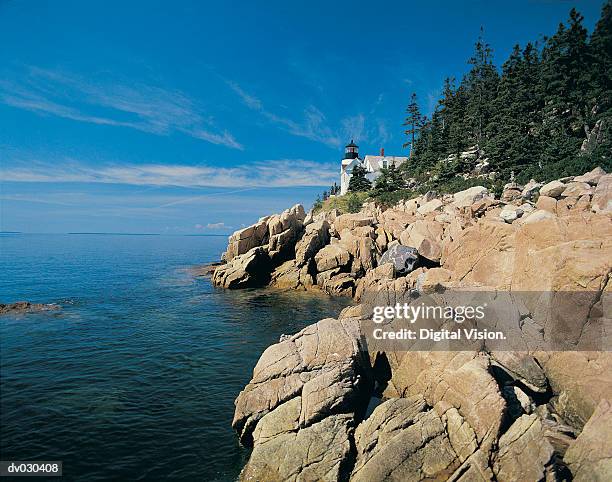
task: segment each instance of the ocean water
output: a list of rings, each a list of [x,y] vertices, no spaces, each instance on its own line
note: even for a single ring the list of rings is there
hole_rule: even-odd
[[[213,288],[208,279],[195,279],[190,267],[217,260],[226,243],[226,237],[83,235],[1,235],[0,240],[0,302],[27,301],[62,304],[62,310],[28,315],[0,316],[0,448],[2,460],[63,460],[64,480],[142,480],[235,481],[249,453],[239,445],[231,427],[235,398],[250,378],[254,366],[262,351],[284,333],[292,333],[324,317],[336,315],[350,301],[326,296],[268,290],[227,291]]]

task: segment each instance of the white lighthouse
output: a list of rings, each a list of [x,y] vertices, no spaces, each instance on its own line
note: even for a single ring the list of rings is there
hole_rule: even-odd
[[[341,186],[340,194],[343,195],[347,193],[353,168],[357,165],[361,165],[365,170],[367,179],[373,182],[379,177],[383,169],[387,169],[392,166],[398,167],[409,159],[408,157],[400,156],[391,156],[385,155],[384,148],[381,148],[380,155],[366,155],[362,160],[359,156],[358,147],[351,139],[351,142],[345,146],[345,150],[344,157],[341,162]]]
[[[358,153],[359,146],[355,144],[352,139],[351,142],[345,146],[345,150],[344,157],[341,162],[341,186],[340,194],[343,195],[347,193],[352,170],[357,165],[361,163]]]

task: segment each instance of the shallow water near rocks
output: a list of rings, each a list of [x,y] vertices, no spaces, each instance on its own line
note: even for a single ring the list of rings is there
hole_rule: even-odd
[[[240,447],[231,428],[233,401],[251,377],[252,370],[262,351],[285,333],[293,333],[322,318],[337,315],[351,300],[320,295],[264,290],[227,291],[213,288],[207,278],[194,278],[190,267],[217,260],[226,245],[226,237],[176,236],[58,235],[0,235],[0,302],[25,301],[62,304],[60,311],[0,317],[1,411],[0,446],[3,460],[63,460],[64,480],[192,480],[235,481],[249,453]]]

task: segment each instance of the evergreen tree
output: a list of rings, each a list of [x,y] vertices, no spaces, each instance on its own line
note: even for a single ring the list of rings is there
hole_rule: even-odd
[[[410,156],[412,159],[415,142],[415,138],[417,138],[425,120],[420,112],[416,94],[414,91],[411,96],[411,101],[406,110],[407,114],[408,114],[403,125],[409,127],[404,131],[410,140],[403,145],[404,148],[410,146]]]
[[[538,113],[542,106],[537,91],[537,84],[540,66],[538,53],[536,47],[529,42],[523,51],[516,45],[507,61],[503,64],[503,72],[498,87],[496,97],[493,102],[493,112],[487,129],[489,138],[485,146],[486,155],[490,158],[494,169],[506,177],[512,170],[519,171],[532,164],[537,163],[537,154],[539,150],[538,139],[535,134],[536,129],[540,122]]]
[[[496,69],[492,61],[492,50],[489,44],[483,40],[483,31],[481,27],[481,34],[475,45],[475,53],[467,62],[473,66],[462,82],[466,95],[466,103],[465,114],[470,136],[470,141],[480,148],[487,135],[486,128],[493,113],[493,102],[495,98],[499,77]]]
[[[599,133],[597,146],[588,146],[586,154],[597,160],[604,157],[609,164],[612,151],[612,2],[608,1],[603,5],[601,17],[597,23],[590,39],[587,53],[589,66],[587,112],[587,137],[598,121],[603,132]]]
[[[543,98],[542,123],[541,135],[546,138],[540,156],[541,165],[545,166],[561,162],[567,162],[577,155],[583,138],[587,119],[586,106],[586,85],[588,85],[586,63],[587,43],[587,31],[582,25],[582,16],[573,8],[570,12],[569,26],[560,24],[556,33],[546,41],[542,55],[542,66],[540,80],[540,90]]]
[[[465,120],[466,98],[465,88],[462,86],[455,88],[455,78],[447,78],[445,81],[442,100],[440,102],[440,109],[442,124],[443,135],[445,139],[446,154],[459,154],[467,145]]]
[[[606,170],[612,169],[612,2],[607,0],[603,7],[601,16],[590,38],[583,24],[583,17],[574,8],[570,11],[568,21],[559,25],[555,34],[539,43],[527,43],[524,48],[516,45],[499,74],[493,63],[491,48],[480,35],[469,63],[471,67],[458,86],[452,77],[445,80],[441,99],[430,118],[417,123],[418,107],[415,96],[411,99],[405,124],[411,150],[410,159],[400,169],[406,176],[439,188],[445,185],[459,185],[462,179],[456,175],[471,172],[474,166],[459,155],[474,144],[488,159],[492,169],[497,173],[497,185],[509,178],[511,171],[516,173],[518,182],[524,182],[531,177],[542,180],[582,173],[600,164]],[[387,173],[376,182],[376,189],[390,192],[389,177]]]
[[[371,183],[366,177],[367,172],[365,168],[358,163],[352,170],[351,177],[349,182],[348,191],[351,192],[368,191],[371,187]]]
[[[382,168],[380,176],[376,179],[374,187],[375,196],[384,193],[393,192],[404,188],[404,180],[402,174],[399,169],[396,168],[392,163],[388,168]]]

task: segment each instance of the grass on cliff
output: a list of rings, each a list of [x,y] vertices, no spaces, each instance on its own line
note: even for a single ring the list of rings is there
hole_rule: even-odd
[[[334,209],[336,209],[342,214],[359,212],[363,204],[369,197],[369,192],[356,192],[354,193],[348,193],[342,196],[333,196],[323,201],[316,201],[313,207],[314,214],[321,212],[328,212]]]

